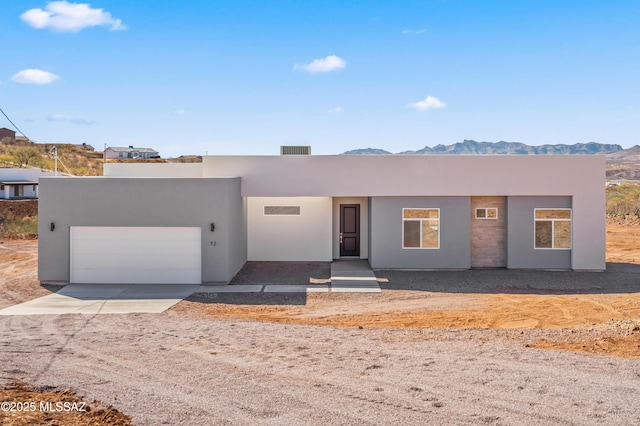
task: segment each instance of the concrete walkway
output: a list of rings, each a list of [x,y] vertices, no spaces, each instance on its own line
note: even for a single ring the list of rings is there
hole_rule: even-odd
[[[343,293],[381,293],[380,287],[368,261],[363,259],[347,260],[335,260],[331,265],[331,291]]]
[[[327,293],[331,292],[342,293],[380,293],[381,289],[374,274],[369,265],[368,261],[359,259],[349,260],[342,259],[331,262],[331,284],[301,284],[297,285],[257,284],[230,285],[224,286],[200,286],[193,294],[197,296],[206,296],[210,294],[235,293]]]
[[[90,284],[70,284],[55,293],[0,310],[0,315],[33,315],[78,313],[85,314],[161,313],[168,309],[190,295],[198,289],[199,285],[160,285],[148,284],[144,285]]]
[[[1,315],[90,314],[161,313],[191,295],[201,295],[228,293],[380,293],[381,290],[367,260],[337,260],[331,263],[331,284],[311,284],[289,285],[261,284],[215,286],[177,284],[173,285],[139,284],[70,284],[55,293],[0,310]]]

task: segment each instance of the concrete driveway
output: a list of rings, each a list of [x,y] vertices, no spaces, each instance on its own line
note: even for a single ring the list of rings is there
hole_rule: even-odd
[[[188,285],[180,284],[172,285],[136,284],[70,284],[55,293],[0,310],[0,315],[32,315],[77,313],[82,314],[113,314],[136,313],[159,313],[163,312],[190,295],[198,289],[199,285]]]

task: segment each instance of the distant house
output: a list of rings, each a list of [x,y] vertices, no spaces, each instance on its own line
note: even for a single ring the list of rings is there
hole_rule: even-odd
[[[85,143],[81,143],[83,144],[77,144],[76,146],[80,148],[87,149],[85,150],[93,151],[95,150],[93,146]]]
[[[38,198],[38,178],[45,176],[53,176],[54,172],[44,172],[38,168],[3,168],[0,168],[0,199],[34,199]]]
[[[160,158],[159,153],[151,148],[138,148],[131,146],[127,147],[109,147],[105,149],[105,154],[106,159],[149,159]]]
[[[7,138],[12,139],[10,140],[15,141],[16,137],[16,132],[12,130],[5,128],[0,128],[0,140]]]

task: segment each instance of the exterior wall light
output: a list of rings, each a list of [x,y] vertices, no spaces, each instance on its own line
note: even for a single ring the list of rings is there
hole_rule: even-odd
[[[50,224],[50,230],[53,232],[55,229],[55,224],[56,223],[52,222]]]
[[[215,225],[216,224],[212,223],[210,225],[210,231],[213,232],[215,231]]]

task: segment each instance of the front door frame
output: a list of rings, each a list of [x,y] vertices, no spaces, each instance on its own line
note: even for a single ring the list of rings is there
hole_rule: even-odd
[[[360,235],[361,231],[360,208],[360,204],[339,204],[339,211],[340,222],[339,227],[339,251],[340,257],[360,257],[360,244],[361,240]],[[345,209],[355,208],[355,213],[353,217],[354,223],[346,223]],[[353,246],[353,250],[349,248]],[[352,233],[352,228],[354,228]]]

